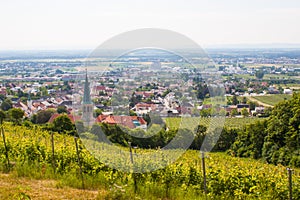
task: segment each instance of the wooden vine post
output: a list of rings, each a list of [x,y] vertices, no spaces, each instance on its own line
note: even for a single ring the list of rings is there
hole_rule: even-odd
[[[75,145],[76,149],[77,159],[80,171],[81,180],[82,182],[82,186],[83,190],[85,188],[84,185],[84,180],[82,168],[81,163],[79,151],[78,144],[78,140],[77,142],[78,138],[76,137],[74,137]]]
[[[56,172],[55,158],[55,154],[54,139],[54,134],[52,130],[51,133],[51,142],[52,156],[52,165],[54,173]]]
[[[1,130],[3,141],[5,151],[5,155],[7,162],[7,169],[9,172],[10,168],[10,163],[8,151],[8,146],[7,148],[5,133],[4,128],[2,122],[1,123]]]
[[[130,159],[132,166],[134,164],[133,155],[132,149],[131,142],[128,142],[129,146],[130,154]],[[137,186],[136,173],[132,172],[134,173],[131,175],[133,175],[134,185],[134,191],[136,194],[137,190]]]
[[[207,195],[207,188],[206,179],[206,175],[205,160],[205,154],[202,150],[201,155],[202,164],[203,174],[203,186],[205,195]]]

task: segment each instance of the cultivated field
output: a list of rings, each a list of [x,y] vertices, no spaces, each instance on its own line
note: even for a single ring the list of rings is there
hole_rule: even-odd
[[[269,94],[271,95],[257,96],[253,96],[251,97],[263,103],[273,106],[278,103],[284,100],[288,100],[292,98],[292,95],[284,94]]]
[[[221,127],[224,126],[228,128],[240,128],[247,124],[253,123],[256,121],[264,120],[264,118],[249,117],[243,118],[231,118],[211,117],[212,118],[204,117],[197,117],[199,118],[194,117],[196,118],[191,118],[184,120],[185,121],[183,122],[188,124],[183,126],[186,127],[195,127],[195,123],[197,123],[200,125],[217,127]],[[177,128],[179,127],[183,120],[180,118],[166,118],[166,123],[168,128]]]
[[[54,151],[53,153],[50,133],[37,127],[28,128],[20,126],[13,126],[7,123],[4,127],[8,149],[4,148],[2,136],[0,142],[0,171],[5,171],[9,174],[0,174],[1,179],[0,188],[0,199],[83,199],[205,199],[203,184],[203,172],[199,151],[189,150],[174,163],[170,163],[167,167],[151,172],[140,174],[120,171],[112,169],[97,160],[79,143],[79,151],[77,156],[75,143],[73,136],[54,134]],[[208,153],[205,157],[206,163],[207,199],[288,199],[288,179],[286,167],[266,164],[262,161],[245,158],[238,158],[222,153]],[[138,149],[133,155],[134,162],[139,162],[138,155],[157,152],[161,155],[171,154],[179,150],[169,150],[163,151],[159,149]],[[295,169],[292,177],[294,199],[300,199],[300,178],[299,169]],[[94,147],[99,150],[99,155],[119,159],[117,153],[107,152],[101,143],[93,143]],[[161,165],[162,163],[149,162],[138,163],[137,167],[146,166],[150,164]],[[7,149],[10,162],[9,173],[5,155]],[[130,161],[130,154],[127,148],[126,160]],[[121,147],[120,151],[126,151],[126,147]],[[172,122],[177,121],[172,118]],[[75,189],[80,188],[85,190]]]

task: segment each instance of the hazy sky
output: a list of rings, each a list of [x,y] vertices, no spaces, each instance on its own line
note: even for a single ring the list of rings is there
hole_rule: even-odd
[[[203,46],[221,44],[295,43],[300,44],[300,0],[294,0],[171,0],[86,0],[0,0],[0,50],[11,49],[49,49],[94,48],[109,38],[122,32],[140,28],[163,28],[179,32],[189,37]]]

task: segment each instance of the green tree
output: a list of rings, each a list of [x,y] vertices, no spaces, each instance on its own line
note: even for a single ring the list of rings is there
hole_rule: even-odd
[[[239,102],[236,95],[235,94],[232,98],[232,103],[233,105],[237,105]]]
[[[256,78],[261,79],[264,77],[264,72],[261,68],[259,71],[258,69],[255,73]]]
[[[204,99],[208,94],[209,96],[209,90],[206,84],[200,83],[199,83],[196,88],[197,90],[197,98],[200,99]]]
[[[132,116],[137,116],[137,115],[133,110],[129,110],[129,115]]]
[[[247,98],[245,97],[242,98],[242,103],[245,104],[247,103]]]
[[[258,103],[250,101],[248,101],[247,104],[249,104],[250,110],[255,110],[255,107],[258,106]]]
[[[190,148],[200,150],[202,144],[206,135],[207,127],[206,127],[202,125],[198,125],[195,129],[194,131],[195,135],[194,136],[194,140],[191,145]]]
[[[102,114],[103,110],[98,108],[99,109],[94,110],[94,116],[97,117]]]
[[[299,132],[300,128],[300,94],[294,94],[291,100],[283,101],[276,105],[274,107],[268,119],[263,121],[248,125],[238,133],[238,136],[231,149],[234,155],[245,157],[261,158],[261,157],[270,163],[291,166],[300,167],[300,156],[299,152],[300,146],[300,136]]]
[[[232,109],[230,114],[232,115],[230,116],[235,116],[239,114],[236,108]]]
[[[244,108],[242,108],[241,113],[242,116],[244,117],[248,117],[249,115],[248,109]]]
[[[58,132],[61,133],[68,133],[66,132],[72,133],[73,129],[74,131],[74,126],[71,121],[69,117],[65,114],[64,114],[60,116],[58,116],[55,120],[54,118],[53,125],[53,130]]]
[[[221,132],[221,134],[220,134],[217,142],[213,148],[213,151],[225,151],[229,150],[232,145],[235,141],[239,130],[231,128],[230,129],[225,127],[217,127],[209,134],[213,134],[213,135],[215,138],[217,134]]]
[[[294,94],[291,100],[283,101],[279,103],[280,104],[275,105],[271,114],[268,121],[267,132],[263,149],[263,156],[269,163],[288,165],[299,167],[300,165],[300,157],[299,153],[300,145],[300,136],[299,132],[300,128],[300,94]]]
[[[262,151],[264,143],[264,140],[267,134],[266,128],[267,126],[267,120],[263,120],[265,121],[258,121],[252,124],[248,125],[242,129],[238,131],[237,137],[231,148],[231,151],[233,151],[233,154],[240,157],[244,157],[261,158],[262,156]]]
[[[34,122],[32,119],[33,123],[40,124],[47,123],[51,117],[55,112],[55,110],[53,109],[46,109],[48,110],[43,110],[38,112],[36,115],[36,119]]]
[[[48,95],[48,91],[46,87],[40,87],[41,94],[44,96],[47,96]]]
[[[2,102],[1,107],[1,108],[3,111],[7,111],[12,108],[12,104],[11,100],[7,99],[6,99]]]
[[[58,106],[57,109],[57,113],[61,114],[62,113],[67,113],[67,109],[66,106]]]
[[[206,109],[202,109],[200,112],[200,116],[203,117],[207,117],[211,116],[212,111],[211,113],[212,109],[210,108]]]
[[[21,120],[24,116],[24,111],[22,109],[18,108],[13,108],[9,110],[9,114],[11,118],[15,124],[20,124],[21,122]]]

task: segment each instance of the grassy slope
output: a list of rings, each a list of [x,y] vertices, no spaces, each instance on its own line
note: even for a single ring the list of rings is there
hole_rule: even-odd
[[[80,179],[71,173],[69,177],[65,176],[54,178],[54,174],[42,173],[43,168],[39,169],[39,165],[27,167],[20,163],[16,163],[15,168],[7,175],[0,173],[0,199],[25,199],[27,195],[34,199],[102,199],[116,190],[114,189],[110,190],[109,188],[104,186],[106,180],[92,176],[85,175],[85,186],[90,189],[85,191],[67,187],[70,186],[78,188],[78,183],[80,186]],[[287,176],[286,167],[280,166],[269,165],[259,161],[247,158],[240,158],[232,157],[223,153],[210,153],[206,159],[207,173],[209,177],[208,182],[210,191],[218,188],[211,188],[214,186],[230,187],[229,192],[236,186],[235,193],[249,183],[253,185],[254,193],[259,193],[262,199],[270,199],[268,195],[273,195],[286,193],[287,189]],[[35,140],[39,141],[40,144],[47,143],[47,148],[50,148],[49,137],[47,132],[43,137],[43,132],[40,131],[38,136],[30,130],[27,130],[22,127],[11,127],[6,126],[7,139],[16,143],[30,143],[26,136]],[[201,162],[198,151],[189,150],[182,158],[178,160],[172,169],[183,169],[183,177],[188,177],[189,167],[194,167],[197,173],[201,174]],[[145,185],[139,185],[139,187],[144,189],[138,196],[144,199],[157,199],[157,197],[163,197],[165,186],[162,184],[155,188],[156,183],[151,181]],[[68,151],[75,152],[74,148],[69,147],[70,145],[74,146],[72,136],[61,137],[60,135],[55,135],[56,149],[60,149],[65,139]],[[171,199],[196,199],[192,196],[188,197],[182,188],[186,186],[180,185],[181,191],[178,187],[171,191]],[[299,190],[300,178],[300,171],[296,169],[293,177],[295,190]],[[132,187],[132,182],[129,182],[125,192],[132,196],[135,196]],[[196,190],[200,189],[202,185],[198,185]],[[162,174],[162,179],[167,178]],[[158,192],[158,188],[163,188]],[[237,118],[231,119],[237,121]],[[274,187],[278,188],[273,191]],[[24,133],[20,131],[24,129]],[[236,195],[242,197],[244,195]],[[33,177],[32,179],[27,177]]]
[[[0,199],[29,199],[29,197],[32,199],[51,199],[55,200],[66,199],[96,199],[103,194],[105,194],[105,190],[92,191],[94,190],[83,190],[67,187],[66,186],[62,187],[59,186],[58,181],[52,180],[38,180],[22,177],[17,177],[12,174],[0,174]]]

